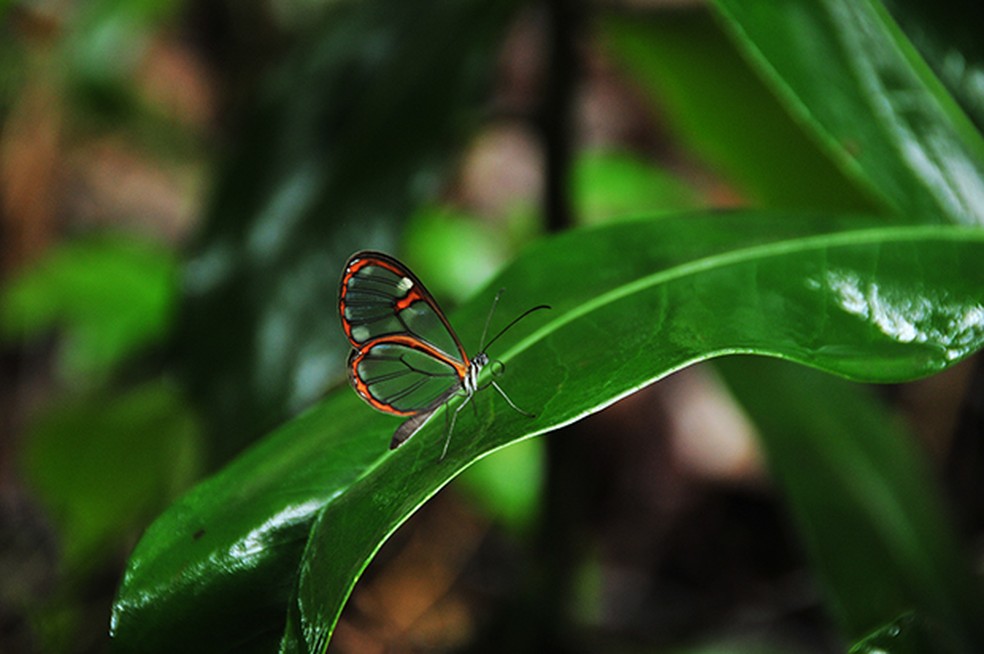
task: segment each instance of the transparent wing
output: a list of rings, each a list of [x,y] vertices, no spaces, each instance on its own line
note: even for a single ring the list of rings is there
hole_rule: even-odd
[[[428,344],[440,351],[446,358],[456,358],[462,366],[467,367],[468,357],[457,336],[434,299],[415,275],[400,262],[382,253],[366,251],[353,255],[346,265],[341,281],[339,295],[339,311],[346,336],[355,348],[359,348],[377,338],[395,335],[403,335],[415,338]]]
[[[349,375],[351,384],[363,399],[378,410],[397,415],[409,416],[432,411],[445,401],[461,387],[461,377],[457,362],[445,356],[435,349],[410,337],[399,335],[375,339],[351,354],[349,361]]]

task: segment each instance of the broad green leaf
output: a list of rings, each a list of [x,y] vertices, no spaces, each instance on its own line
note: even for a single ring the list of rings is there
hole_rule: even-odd
[[[507,365],[499,382],[520,405],[537,411],[535,420],[514,413],[489,391],[475,397],[479,417],[462,411],[447,457],[439,460],[444,434],[441,414],[405,445],[392,453],[385,449],[398,421],[368,409],[348,388],[339,388],[320,405],[284,426],[186,496],[153,524],[133,554],[114,608],[113,633],[122,650],[218,651],[271,636],[282,627],[295,572],[300,571],[283,649],[321,652],[354,582],[385,539],[419,506],[470,463],[507,444],[570,423],[690,363],[722,354],[755,353],[781,357],[862,380],[895,381],[931,374],[969,355],[984,343],[984,233],[956,227],[884,226],[875,218],[844,219],[784,213],[719,214],[698,214],[619,224],[564,234],[530,248],[480,295],[450,316],[467,346],[475,347],[494,289],[505,287],[496,325],[536,303],[547,302],[555,308],[532,317],[504,337],[490,354]]]
[[[746,239],[773,220],[766,218],[739,227],[729,218],[686,221],[692,239],[710,250],[685,262],[687,240],[658,224],[627,225],[620,231],[582,232],[560,237],[535,248],[497,279],[493,287],[523,288],[523,296],[553,304],[556,314],[532,335],[516,337],[500,358],[513,370],[531,371],[502,380],[513,395],[539,411],[535,421],[519,416],[488,397],[479,400],[480,420],[463,411],[459,423],[469,439],[458,437],[444,460],[437,460],[443,433],[437,420],[416,437],[424,441],[380,459],[319,515],[302,559],[298,592],[285,642],[287,651],[323,652],[353,583],[387,537],[418,507],[469,463],[512,441],[567,424],[687,364],[716,355],[745,352],[769,354],[865,380],[884,381],[926,374],[970,354],[959,342],[984,344],[984,272],[973,260],[984,251],[984,233],[973,230],[944,230],[922,227],[861,230],[804,237],[807,232],[832,228],[784,217],[799,228],[799,238],[779,241],[780,228],[772,223],[767,242],[752,246]],[[730,231],[725,225],[738,228],[728,238],[730,251],[713,253],[713,239]],[[586,261],[592,261],[592,275],[579,274]],[[563,281],[577,278],[582,282],[572,287]]]
[[[795,121],[750,68],[710,15],[704,9],[697,11],[656,12],[651,18],[608,16],[603,23],[604,46],[614,54],[617,62],[651,99],[678,138],[757,205],[776,208],[804,208],[849,211],[869,211],[877,205],[853,186],[848,178],[833,165],[804,128]],[[778,21],[772,26],[782,29]]]
[[[348,346],[339,329],[336,302],[339,269],[350,254],[365,247],[393,250],[399,223],[419,206],[434,200],[450,156],[475,123],[500,39],[518,2],[405,2],[401,0],[375,0],[371,2],[337,2],[265,88],[265,95],[245,122],[242,141],[223,172],[185,278],[186,293],[177,340],[191,393],[201,404],[215,434],[215,461],[225,460],[257,436],[317,400],[327,386],[341,379]]]
[[[883,205],[925,222],[975,222],[980,208],[980,137],[878,3],[803,2],[781,3],[720,1],[726,24],[799,121],[814,133],[859,185],[882,197]],[[979,617],[978,597],[959,602],[970,594],[967,569],[959,565],[951,533],[934,524],[926,503],[939,503],[924,471],[910,477],[898,472],[914,459],[897,427],[875,420],[857,420],[858,414],[878,415],[868,398],[857,392],[840,401],[823,401],[823,395],[811,397],[812,406],[825,420],[811,422],[807,412],[776,412],[774,406],[792,402],[819,385],[808,374],[775,376],[759,366],[754,388],[765,398],[757,402],[737,392],[758,420],[784,490],[814,556],[816,574],[826,585],[833,612],[853,636],[897,612],[920,604],[943,618],[965,640]],[[924,6],[903,1],[891,3],[933,68],[973,117],[975,56],[966,39],[950,39],[968,30],[953,26],[955,21],[973,25],[973,21],[946,14],[949,27],[916,18],[941,17],[954,9],[953,5]],[[881,522],[860,519],[875,512],[871,497],[851,497],[861,484],[849,477],[865,461],[880,498],[908,507],[910,498],[917,497],[908,521],[896,519],[894,531]],[[803,442],[824,454],[822,471],[789,449],[788,442]],[[836,501],[828,494],[810,494],[810,480],[823,477],[833,489],[840,473],[843,492]],[[850,425],[866,425],[866,431],[852,436],[865,444],[843,447]],[[797,437],[777,441],[775,413],[784,413],[784,432]],[[920,571],[944,569],[947,574],[921,576]],[[817,435],[818,422],[835,434]],[[842,521],[829,517],[832,513],[845,514]]]
[[[177,265],[172,252],[155,244],[119,235],[101,235],[63,244],[46,253],[44,257],[10,281],[4,289],[0,306],[0,328],[5,338],[33,338],[58,327],[65,332],[59,359],[62,370],[74,378],[104,376],[113,367],[142,348],[160,343],[171,326],[173,309],[177,293]]]
[[[851,640],[859,637],[903,612],[916,609],[947,628],[954,638],[968,644],[982,642],[981,620],[984,616],[983,597],[949,522],[944,502],[926,464],[926,453],[919,450],[899,419],[872,398],[869,389],[806,368],[775,360],[730,357],[717,362],[732,391],[758,427],[761,444],[811,558],[816,576],[827,594],[826,605]]]
[[[900,214],[920,216],[927,221],[984,224],[984,140],[878,0],[795,0],[779,3],[763,0],[717,0],[715,4],[746,55],[755,62],[793,116],[809,129],[841,167],[861,187],[880,198],[886,207]]]

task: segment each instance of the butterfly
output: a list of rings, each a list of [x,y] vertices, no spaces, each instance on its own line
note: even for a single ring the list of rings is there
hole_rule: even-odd
[[[516,323],[535,311],[549,309],[549,305],[538,305],[522,313],[486,343],[485,339],[492,316],[503,290],[497,292],[483,329],[480,350],[474,357],[470,357],[438,304],[413,272],[393,257],[377,251],[360,251],[350,257],[343,270],[338,299],[342,328],[353,348],[348,360],[348,378],[356,393],[372,407],[383,412],[408,418],[396,429],[389,448],[396,449],[417,432],[437,410],[457,396],[463,396],[465,400],[452,411],[441,458],[445,456],[457,416],[479,390],[492,386],[514,410],[529,417],[536,416],[519,408],[493,378],[479,386],[479,374],[491,362],[485,350]],[[505,365],[493,360],[490,367],[494,378],[502,374]]]

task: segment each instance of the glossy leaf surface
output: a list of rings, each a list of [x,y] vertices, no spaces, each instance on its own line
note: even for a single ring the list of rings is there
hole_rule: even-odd
[[[427,442],[395,452],[368,471],[319,517],[303,559],[296,611],[296,628],[287,638],[302,637],[305,646],[287,650],[322,652],[349,590],[380,544],[405,518],[469,462],[517,438],[563,425],[691,362],[720,354],[751,352],[770,354],[862,379],[883,381],[927,374],[970,353],[958,342],[984,340],[984,289],[971,290],[984,279],[984,271],[972,273],[974,253],[984,242],[982,232],[903,228],[823,235],[782,242],[748,242],[756,228],[745,231],[730,217],[685,222],[709,252],[684,262],[687,243],[669,227],[626,225],[606,232],[605,246],[571,243],[591,235],[587,232],[559,238],[529,253],[495,282],[494,287],[514,288],[528,281],[527,294],[556,307],[550,323],[498,356],[515,372],[508,380],[509,392],[539,412],[531,422],[483,398],[478,425],[462,412],[461,431],[470,437],[456,439],[445,461],[437,461],[442,434],[440,423],[416,437]],[[933,250],[950,253],[936,263],[955,284],[944,290],[932,281],[934,265],[921,257]],[[563,286],[589,260],[595,273],[574,289]],[[978,243],[959,256],[945,234]],[[827,228],[793,220],[800,234]],[[726,235],[727,250],[714,253],[713,238]],[[356,558],[340,562],[337,552],[355,549]],[[976,280],[950,278],[958,269]],[[591,252],[584,260],[570,252]],[[755,227],[773,222],[762,216]],[[770,235],[783,232],[773,223]]]
[[[984,139],[878,0],[799,0],[777,3],[766,0],[718,0],[715,4],[748,57],[754,60],[790,112],[809,128],[846,173],[895,212],[919,217],[925,221],[984,224]]]
[[[733,352],[773,355],[866,381],[897,381],[934,373],[971,354],[984,340],[984,234],[970,229],[888,225],[874,219],[768,213],[665,217],[567,233],[530,249],[477,297],[449,317],[467,346],[474,349],[495,288],[506,287],[495,323],[542,301],[555,307],[506,335],[489,353],[507,366],[499,382],[519,404],[537,411],[535,420],[514,413],[491,391],[477,395],[478,421],[470,411],[462,412],[446,459],[439,460],[444,434],[441,414],[401,449],[387,453],[386,446],[398,421],[369,410],[345,387],[314,409],[281,428],[171,508],[148,531],[133,556],[114,611],[114,634],[122,648],[138,650],[150,643],[213,651],[253,638],[268,639],[282,624],[297,565],[302,562],[284,650],[321,652],[353,584],[382,542],[423,502],[472,461],[504,445],[578,419],[692,362]]]

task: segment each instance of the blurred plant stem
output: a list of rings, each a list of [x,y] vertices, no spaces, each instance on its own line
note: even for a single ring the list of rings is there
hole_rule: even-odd
[[[978,355],[974,361],[970,378],[968,382],[953,439],[945,464],[944,481],[950,496],[950,504],[955,511],[958,526],[963,533],[969,537],[978,532],[984,525],[984,480],[984,445],[980,437],[984,429],[984,359]]]
[[[542,91],[543,95],[538,120],[544,153],[545,172],[543,204],[546,227],[549,232],[559,232],[570,228],[574,223],[570,182],[574,145],[572,137],[574,129],[577,86],[582,68],[578,47],[579,36],[582,30],[583,9],[579,0],[545,0],[546,77]]]
[[[536,637],[527,641],[535,651],[564,649],[564,635],[572,633],[568,626],[575,571],[583,554],[584,506],[582,499],[586,460],[574,427],[568,427],[546,439],[547,463],[541,517],[533,556],[536,569],[533,592],[538,621],[532,628]],[[543,206],[546,230],[555,233],[568,229],[576,223],[571,198],[571,174],[577,86],[583,69],[577,42],[583,30],[584,8],[580,0],[545,0],[546,77],[539,120],[545,164]]]

